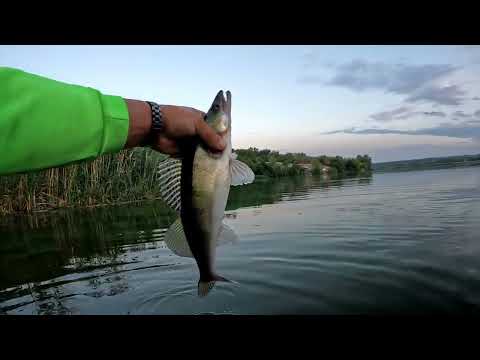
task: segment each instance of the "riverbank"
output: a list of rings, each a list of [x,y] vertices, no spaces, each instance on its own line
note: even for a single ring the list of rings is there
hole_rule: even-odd
[[[156,176],[157,166],[166,156],[145,148],[140,148],[103,156],[94,160],[57,168],[26,174],[6,176],[0,176],[0,215],[50,211],[65,208],[86,208],[119,205],[143,201],[160,199],[160,188]],[[369,175],[370,163],[369,156],[358,156],[352,159],[345,159],[341,157],[311,157],[301,153],[295,154],[291,153],[281,154],[275,151],[251,148],[235,150],[239,159],[249,165],[258,177],[275,178],[289,176],[321,175],[327,178],[337,178]]]

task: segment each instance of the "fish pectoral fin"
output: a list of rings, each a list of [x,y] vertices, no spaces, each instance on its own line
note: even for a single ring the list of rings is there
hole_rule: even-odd
[[[232,157],[230,161],[231,186],[234,186],[248,184],[254,182],[255,176],[253,172],[248,165]]]
[[[179,217],[170,227],[165,234],[164,241],[168,248],[174,253],[179,256],[184,257],[188,257],[193,258],[193,254],[192,254],[186,238],[182,223]]]
[[[181,206],[181,174],[182,162],[178,159],[174,159],[169,157],[160,163],[158,170],[158,179],[160,186],[160,193],[162,198],[167,204],[169,206],[179,214]]]
[[[217,246],[219,246],[230,243],[233,244],[237,243],[239,241],[239,237],[231,227],[224,223],[222,223],[217,240]]]

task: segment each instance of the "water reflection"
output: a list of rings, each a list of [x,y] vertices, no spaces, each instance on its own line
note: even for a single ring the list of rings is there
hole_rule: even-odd
[[[292,177],[275,179],[267,178],[258,178],[254,183],[240,187],[232,187],[226,209],[227,211],[245,207],[259,206],[267,204],[273,204],[282,201],[301,198],[307,196],[313,191],[320,188],[326,190],[330,188],[340,188],[346,184],[352,185],[356,184],[363,185],[367,185],[371,183],[373,177],[359,178],[331,179],[320,176],[301,176],[297,177]]]

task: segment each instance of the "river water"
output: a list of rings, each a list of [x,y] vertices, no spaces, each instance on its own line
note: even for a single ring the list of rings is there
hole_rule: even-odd
[[[480,313],[480,167],[376,174],[371,177],[328,181],[315,177],[288,178],[272,180],[259,179],[253,184],[232,189],[225,220],[239,234],[239,242],[219,247],[217,251],[217,272],[235,283],[218,283],[206,298],[197,297],[198,273],[193,259],[175,256],[162,241],[165,232],[176,216],[159,201],[106,208],[61,211],[0,219],[0,314],[345,314]]]

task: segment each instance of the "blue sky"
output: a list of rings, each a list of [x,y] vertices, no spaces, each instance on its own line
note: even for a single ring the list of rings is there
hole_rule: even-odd
[[[376,162],[434,156],[480,153],[480,47],[474,46],[0,46],[0,66],[11,66],[58,80],[93,87],[105,93],[168,104],[187,105],[206,111],[218,89],[231,90],[233,95],[233,146],[245,148],[250,146],[317,155],[323,154],[348,156],[369,153]]]

